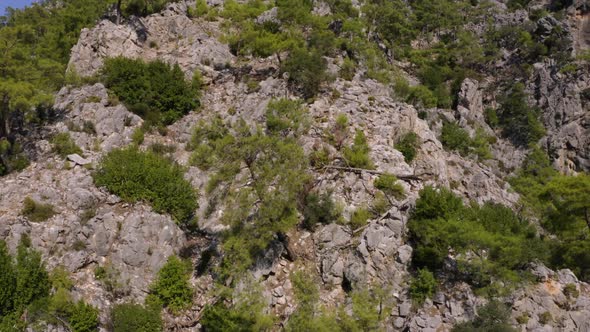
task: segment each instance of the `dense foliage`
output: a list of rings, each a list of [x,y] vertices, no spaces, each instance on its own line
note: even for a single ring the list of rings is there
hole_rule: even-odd
[[[19,142],[20,136],[26,128],[42,123],[52,117],[55,113],[51,108],[54,93],[65,83],[65,71],[71,49],[77,41],[82,28],[92,26],[113,0],[88,1],[84,0],[47,0],[42,3],[34,3],[22,10],[8,9],[5,16],[0,16],[0,70],[0,175],[26,166],[26,157],[22,152]]]
[[[436,290],[437,284],[436,280],[432,272],[427,269],[419,269],[415,278],[413,278],[409,288],[410,295],[414,302],[420,305],[428,298],[432,298]]]
[[[513,332],[518,331],[510,326],[510,308],[506,305],[496,300],[492,300],[477,310],[477,316],[471,321],[461,323],[452,328],[452,332],[485,332],[489,331],[502,332]]]
[[[556,236],[551,256],[550,263],[556,268],[570,268],[581,280],[590,280],[590,245],[588,241],[590,234],[590,175],[582,173],[575,176],[567,176],[561,175],[553,169],[547,155],[538,148],[534,148],[526,158],[518,175],[509,181],[522,196],[522,203],[528,212],[539,219],[545,229]]]
[[[198,97],[198,86],[186,81],[183,73],[178,65],[171,66],[159,60],[147,63],[139,59],[131,59],[119,57],[106,60],[102,70],[102,77],[106,86],[133,112],[145,119],[149,124],[158,125],[162,124],[169,125],[196,108],[199,104]]]
[[[66,271],[58,267],[50,275],[47,271],[39,253],[30,247],[30,240],[24,234],[17,248],[15,257],[10,256],[5,241],[0,241],[0,298],[0,331],[24,331],[27,324],[47,323],[69,327],[73,332],[90,332],[98,330],[98,310],[82,302],[75,303],[71,298],[70,291],[72,284]],[[27,321],[23,320],[25,310],[27,314]]]
[[[165,8],[166,4],[174,1],[166,0],[126,0],[120,1],[121,3],[121,11],[124,15],[129,16],[133,15],[138,16],[146,16],[155,13],[159,12]]]
[[[65,133],[60,133],[54,136],[51,141],[53,145],[53,151],[59,155],[60,157],[65,158],[71,154],[82,154],[81,148],[77,146],[73,140],[68,132],[63,132]]]
[[[303,211],[304,220],[302,226],[309,230],[313,230],[318,223],[327,224],[337,221],[341,217],[340,212],[332,198],[331,192],[321,193],[323,194],[310,193],[306,196]]]
[[[150,287],[150,295],[158,300],[152,302],[160,303],[173,311],[177,311],[189,307],[192,302],[193,291],[189,283],[192,270],[190,262],[182,260],[175,256],[171,256],[163,267],[159,271],[156,279]]]
[[[545,130],[542,124],[539,120],[539,116],[540,110],[529,107],[526,99],[527,97],[524,91],[524,85],[520,83],[516,83],[502,98],[501,103],[501,112],[499,118],[500,124],[503,128],[506,135],[516,144],[526,145],[537,141],[545,134]]]
[[[491,139],[487,137],[483,130],[479,129],[476,132],[473,138],[472,138],[467,131],[460,127],[457,123],[451,122],[447,122],[443,124],[440,140],[444,147],[448,149],[455,150],[465,157],[469,154],[474,154],[483,159],[487,159],[492,158],[489,145]]]
[[[351,167],[358,168],[373,169],[374,165],[370,158],[370,148],[365,135],[362,130],[357,130],[354,139],[353,145],[350,147],[345,147],[343,151],[343,156],[347,165]]]
[[[143,306],[138,304],[125,303],[114,306],[111,313],[113,332],[161,332],[163,328],[160,312],[160,307],[152,305]]]
[[[379,289],[368,290],[364,289],[357,290],[352,292],[348,295],[352,310],[346,311],[342,308],[327,308],[320,305],[319,291],[315,280],[307,273],[300,271],[293,274],[291,278],[294,287],[294,291],[297,302],[297,310],[291,315],[286,328],[287,331],[365,331],[375,331],[383,329],[381,323],[385,317],[384,313],[391,304],[386,294],[383,290]]]
[[[546,261],[548,252],[546,245],[536,235],[536,231],[527,221],[520,218],[509,208],[488,202],[481,207],[477,205],[464,206],[461,199],[446,189],[435,189],[427,186],[421,192],[411,219],[408,225],[410,232],[410,238],[415,247],[412,263],[419,268],[426,268],[433,272],[442,271],[446,257],[453,256],[456,260],[457,271],[446,271],[456,274],[452,277],[467,282],[477,289],[495,292],[494,288],[501,282],[508,287],[526,278],[526,264],[537,259]]]
[[[103,157],[94,176],[95,183],[99,186],[104,186],[111,192],[130,202],[144,201],[150,203],[155,211],[161,213],[168,213],[178,222],[189,222],[197,207],[197,195],[189,182],[184,179],[184,171],[182,167],[165,157],[152,152],[143,152],[134,147],[129,148],[113,150]]]
[[[41,222],[46,220],[50,218],[56,214],[54,208],[51,204],[45,203],[41,203],[37,202],[30,197],[25,197],[23,204],[23,208],[21,212],[23,216],[24,216],[33,222]]]
[[[417,155],[417,150],[419,146],[419,138],[417,134],[413,132],[408,132],[402,136],[398,142],[396,143],[394,147],[403,154],[406,163],[410,163],[414,160]]]
[[[191,144],[194,150],[191,162],[205,170],[215,165],[216,170],[210,179],[207,188],[209,199],[209,211],[213,211],[223,198],[225,209],[222,221],[230,227],[225,237],[224,247],[226,251],[222,267],[222,274],[226,277],[247,269],[278,235],[287,231],[298,223],[298,203],[305,185],[309,178],[307,171],[308,162],[304,153],[296,138],[286,133],[295,131],[299,126],[290,121],[283,123],[277,132],[276,121],[267,122],[267,135],[260,129],[251,130],[242,120],[233,126],[226,125],[219,119],[214,119],[207,125],[201,122],[195,129]],[[271,102],[268,112],[272,112],[278,104]],[[284,101],[283,105],[287,106],[291,104]]]
[[[270,331],[274,323],[274,317],[265,312],[266,304],[262,295],[261,286],[251,279],[246,279],[240,291],[226,288],[222,288],[215,304],[205,307],[203,315],[200,321],[205,331],[217,332],[234,331]]]

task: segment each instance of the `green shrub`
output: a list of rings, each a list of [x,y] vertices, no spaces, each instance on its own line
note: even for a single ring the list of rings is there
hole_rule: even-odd
[[[163,267],[159,271],[156,279],[150,287],[150,296],[154,297],[161,302],[163,306],[168,308],[175,312],[189,307],[192,303],[192,299],[193,291],[189,283],[192,269],[189,262],[184,262],[175,256],[171,256]]]
[[[529,107],[527,103],[527,96],[524,90],[524,85],[521,83],[516,83],[511,90],[507,91],[500,99],[501,104],[500,123],[503,129],[504,134],[516,144],[525,145],[536,142],[545,134],[545,130],[542,124],[539,120],[539,110]]]
[[[468,133],[457,124],[454,123],[447,122],[443,124],[441,135],[441,142],[445,147],[449,149],[458,151],[461,155],[466,156],[469,152],[471,143],[471,139]]]
[[[164,9],[166,5],[170,0],[152,0],[148,1],[144,0],[129,0],[123,2],[122,11],[126,17],[131,15],[138,16],[147,16],[151,14],[159,12]]]
[[[370,149],[365,135],[362,130],[357,130],[355,136],[353,145],[349,148],[345,148],[343,153],[346,163],[351,167],[358,168],[373,169],[374,167],[369,155]]]
[[[281,72],[289,72],[289,80],[301,93],[304,98],[310,98],[316,95],[320,90],[322,84],[330,79],[326,71],[327,67],[327,63],[320,53],[315,50],[309,50],[302,48],[296,48],[291,53],[288,59],[284,61],[281,67]]]
[[[490,127],[495,128],[499,125],[499,120],[498,115],[496,110],[492,108],[486,108],[484,112],[486,121]]]
[[[397,77],[394,82],[393,88],[396,94],[396,96],[399,100],[403,101],[407,101],[412,91],[412,87],[411,87],[406,79],[402,77]]]
[[[420,106],[426,108],[432,108],[437,106],[437,99],[433,92],[426,87],[427,86],[420,85],[412,87],[406,101],[416,106]]]
[[[375,195],[374,199],[372,203],[372,208],[375,214],[377,215],[381,215],[388,211],[391,207],[392,203],[381,191],[375,193]]]
[[[349,58],[344,58],[343,63],[340,69],[339,73],[341,78],[348,81],[352,81],[354,77],[356,70],[357,65],[356,65],[354,61]]]
[[[74,306],[71,311],[71,315],[69,318],[69,325],[73,332],[91,332],[98,331],[99,320],[98,315],[98,310],[95,308],[81,301]]]
[[[311,152],[309,157],[311,166],[319,169],[329,165],[332,159],[331,158],[330,152],[328,148],[324,146],[320,149],[315,150]]]
[[[137,127],[133,132],[132,136],[131,137],[133,143],[138,146],[142,144],[145,138],[145,133],[143,128],[141,127]]]
[[[268,131],[272,134],[286,136],[290,133],[297,136],[306,133],[309,128],[309,121],[306,109],[302,105],[298,100],[278,99],[273,99],[268,104],[266,112],[266,126]]]
[[[509,322],[510,316],[510,308],[506,305],[495,300],[491,300],[485,305],[477,309],[477,317],[473,321],[458,324],[451,330],[454,332],[490,331],[515,332],[518,331],[512,327]]]
[[[14,266],[14,275],[15,285],[14,292],[12,296],[12,308],[17,311],[23,310],[26,306],[35,301],[48,296],[50,290],[51,284],[49,280],[49,275],[45,268],[45,266],[41,259],[41,254],[30,247],[30,239],[23,235],[17,248],[16,263]]]
[[[0,275],[0,316],[5,316],[12,310],[14,302],[14,294],[16,287],[16,273],[12,258],[9,253],[6,244],[3,240],[0,240],[0,270],[3,271]]]
[[[540,323],[544,325],[548,324],[553,321],[553,319],[551,313],[548,311],[542,313],[538,315],[539,320],[539,324]]]
[[[309,163],[299,143],[292,137],[285,137],[278,135],[265,135],[261,130],[253,134],[248,127],[238,125],[236,136],[229,134],[201,141],[201,144],[207,144],[210,151],[207,163],[216,169],[207,186],[207,193],[212,197],[223,197],[225,213],[221,221],[231,227],[224,240],[224,259],[221,267],[224,277],[241,272],[252,264],[257,256],[261,255],[278,234],[286,232],[299,223],[297,210],[300,199],[304,197],[303,189],[309,178],[307,171]],[[244,164],[250,176],[239,176]],[[240,187],[240,190],[229,190],[233,187]],[[197,132],[206,134],[204,130],[198,130]]]
[[[517,323],[523,325],[523,324],[527,324],[530,318],[528,314],[525,313],[520,316],[516,317],[516,319]]]
[[[150,203],[155,211],[159,213],[165,212],[170,214],[177,222],[185,222],[192,218],[193,214],[197,207],[196,194],[190,183],[184,179],[184,172],[182,167],[162,156],[149,152],[142,152],[133,146],[125,149],[117,149],[110,152],[102,159],[94,176],[95,183],[99,186],[104,186],[111,192],[119,196],[124,200],[129,202],[146,201]]]
[[[477,289],[484,291],[493,290],[495,280],[502,280],[507,287],[522,281],[526,271],[526,265],[536,259],[547,261],[549,247],[537,237],[534,228],[525,220],[520,219],[510,208],[488,202],[481,207],[475,204],[468,207],[463,206],[461,199],[444,189],[437,191],[431,187],[426,187],[421,191],[408,226],[411,240],[415,247],[412,259],[414,265],[419,268],[425,267],[435,272],[440,270],[451,248],[457,260],[458,273],[456,277],[467,282]],[[461,258],[468,252],[478,255],[477,259]]]
[[[445,148],[458,151],[463,157],[471,153],[476,155],[481,159],[488,159],[492,158],[489,146],[490,142],[490,139],[481,128],[477,129],[474,138],[471,138],[467,132],[456,123],[447,123],[449,122],[443,124],[441,136],[441,141]]]
[[[172,145],[163,144],[163,143],[156,142],[151,144],[148,148],[149,151],[155,154],[162,155],[171,154],[175,152],[176,150],[176,146],[172,144]]]
[[[57,153],[60,157],[65,158],[71,154],[82,154],[82,150],[78,147],[70,136],[70,134],[66,132],[60,133],[54,136],[51,141],[53,145],[53,152]]]
[[[326,224],[334,222],[338,220],[340,216],[340,214],[331,196],[330,192],[321,194],[309,193],[305,199],[305,205],[303,209],[303,214],[304,218],[302,226],[305,228],[312,231],[318,223]]]
[[[135,60],[121,57],[106,59],[102,72],[105,84],[130,110],[143,118],[149,125],[171,124],[198,106],[198,92],[191,83],[186,81],[183,73],[178,65],[172,67],[161,61],[146,63],[139,59]]]
[[[28,219],[33,222],[40,222],[45,221],[55,215],[56,213],[53,206],[50,204],[45,204],[39,203],[35,201],[29,197],[25,197],[23,204],[23,208],[21,212],[23,216],[24,216]]]
[[[493,157],[490,150],[490,143],[495,142],[495,137],[486,135],[482,128],[477,128],[474,138],[470,142],[471,148],[473,153],[483,160],[487,159],[491,159]]]
[[[352,214],[349,221],[350,226],[355,230],[366,225],[368,221],[372,216],[370,212],[367,208],[357,208]]]
[[[187,9],[187,13],[189,17],[193,18],[198,17],[202,17],[207,15],[209,11],[209,8],[206,0],[197,0],[195,6],[196,7],[188,7]]]
[[[334,126],[327,131],[326,134],[328,142],[333,145],[339,150],[341,149],[344,142],[348,136],[348,127],[349,129],[348,117],[342,113],[337,115]]]
[[[397,200],[404,198],[404,190],[402,185],[396,182],[399,180],[394,175],[388,174],[383,174],[378,177],[374,182],[374,186],[384,192],[386,195],[395,197]]]
[[[453,194],[452,192],[445,188],[436,189],[430,186],[427,186],[420,191],[420,197],[416,202],[415,208],[412,213],[412,218],[419,220],[426,219],[449,218],[454,214],[462,209],[462,203],[461,199]]]
[[[578,297],[579,296],[579,292],[577,289],[576,285],[571,283],[567,283],[569,284],[566,284],[563,290],[564,295],[568,298],[570,299],[574,299]]]
[[[419,146],[419,139],[417,134],[413,132],[405,133],[394,147],[403,154],[406,162],[411,163],[415,158],[417,154],[417,149]]]
[[[262,295],[261,286],[250,279],[246,279],[244,287],[240,290],[233,290],[227,289],[218,297],[218,301],[212,305],[207,305],[204,310],[200,322],[205,330],[215,332],[236,331],[269,331],[273,328],[274,318],[272,315],[264,313],[267,304]]]
[[[143,306],[138,304],[124,303],[113,306],[111,317],[113,328],[113,332],[161,332],[163,329],[163,325],[160,312],[160,308],[156,306]]]
[[[416,276],[412,279],[409,290],[412,299],[417,305],[422,305],[424,301],[428,298],[432,298],[437,287],[437,283],[432,272],[427,269],[419,269]]]

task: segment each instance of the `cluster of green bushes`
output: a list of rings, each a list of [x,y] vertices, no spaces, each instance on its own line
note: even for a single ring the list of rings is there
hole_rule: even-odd
[[[475,319],[455,325],[451,331],[456,332],[491,331],[516,332],[517,330],[512,327],[510,323],[510,318],[511,314],[509,306],[496,300],[491,300],[486,304],[476,309],[478,310]]]
[[[370,150],[365,134],[362,130],[357,130],[354,139],[353,145],[350,147],[345,147],[343,151],[343,155],[344,159],[348,166],[356,168],[374,169],[374,165],[370,158],[369,154]]]
[[[539,109],[529,107],[527,101],[527,96],[524,90],[524,85],[521,83],[517,83],[500,98],[501,107],[499,114],[499,124],[503,130],[505,135],[511,139],[516,144],[526,146],[536,142],[545,135],[545,129],[539,119],[540,113]]]
[[[165,264],[158,272],[156,278],[150,286],[148,295],[144,304],[130,303],[124,303],[115,305],[112,309],[110,326],[114,332],[133,332],[137,331],[152,332],[161,332],[163,329],[163,323],[161,315],[162,308],[168,308],[172,314],[177,314],[182,310],[187,309],[192,305],[193,290],[189,282],[191,275],[192,267],[189,261],[182,260],[176,256],[170,256]]]
[[[197,207],[197,194],[188,181],[184,179],[184,171],[182,167],[163,156],[152,152],[143,152],[133,146],[126,148],[113,150],[103,157],[98,166],[97,170],[94,174],[94,180],[97,186],[103,186],[126,201],[133,202],[144,201],[150,203],[155,212],[168,213],[178,222],[183,223],[190,221]]]
[[[200,322],[205,330],[214,332],[231,331],[270,331],[275,323],[275,317],[265,311],[267,304],[262,295],[262,288],[256,281],[251,278],[247,278],[242,281],[241,290],[228,288],[221,286],[218,291],[217,302],[211,305],[206,306],[203,312]]]
[[[239,121],[233,126],[227,125],[217,118],[207,124],[201,123],[196,127],[190,146],[194,150],[191,159],[192,163],[203,169],[215,169],[207,186],[209,197],[209,210],[213,210],[222,199],[225,205],[223,220],[230,228],[225,237],[224,245],[225,253],[221,271],[226,277],[247,269],[258,255],[280,234],[294,227],[298,222],[298,203],[302,197],[303,189],[309,178],[307,173],[308,161],[296,138],[292,135],[283,136],[287,132],[295,132],[301,127],[292,120],[284,121],[281,111],[275,110],[278,104],[272,103],[268,111],[280,117],[267,122],[266,134],[262,128],[252,129],[244,121]],[[247,176],[238,176],[245,166]],[[283,106],[291,104],[285,101]]]
[[[487,136],[481,128],[476,129],[475,137],[471,138],[468,132],[462,128],[457,123],[451,122],[444,122],[441,133],[441,142],[445,148],[457,151],[462,155],[465,156],[471,153],[475,154],[481,159],[490,159],[492,157],[489,145],[493,140],[493,136]]]
[[[526,267],[529,262],[537,260],[546,261],[549,253],[547,244],[538,237],[533,226],[519,217],[510,209],[501,205],[490,203],[479,206],[475,203],[465,207],[462,200],[446,189],[438,189],[427,187],[420,191],[420,196],[408,224],[410,240],[415,248],[412,261],[414,266],[434,272],[441,271],[448,256],[452,254],[456,260],[456,271],[445,271],[455,273],[452,278],[465,281],[481,292],[492,294],[502,290],[497,286],[511,287],[526,279]]]
[[[129,16],[133,15],[142,17],[147,16],[151,14],[159,12],[165,8],[168,3],[174,1],[166,0],[122,0],[121,3],[121,11],[125,16]]]
[[[510,179],[510,183],[521,195],[521,200],[526,211],[540,220],[542,225],[545,230],[555,235],[556,239],[551,244],[550,265],[555,268],[569,268],[582,280],[590,280],[590,246],[587,240],[590,234],[590,175],[583,173],[573,176],[567,176],[561,175],[553,169],[547,155],[538,148],[534,148],[524,161],[523,166],[516,177]]]
[[[35,2],[23,9],[8,8],[5,16],[0,16],[0,51],[3,55],[0,67],[0,96],[3,101],[0,109],[0,175],[16,170],[21,170],[28,164],[27,157],[21,150],[16,140],[17,135],[32,126],[38,125],[54,117],[55,113],[51,106],[53,102],[53,95],[66,81],[65,74],[71,48],[75,45],[82,29],[94,25],[112,1],[60,0],[49,0],[41,2]]]
[[[385,312],[391,309],[392,304],[384,291],[380,289],[369,290],[365,289],[354,290],[348,294],[351,305],[350,312],[340,308],[327,308],[320,305],[319,292],[317,284],[311,276],[300,271],[291,276],[298,308],[290,317],[286,327],[286,331],[373,331],[383,329],[382,322],[386,317]]]
[[[326,70],[327,66],[324,56],[334,55],[340,50],[345,50],[349,56],[344,59],[342,74],[345,79],[351,79],[359,62],[363,59],[367,67],[367,73],[370,77],[388,79],[385,68],[391,67],[378,47],[366,38],[362,30],[364,22],[349,0],[328,3],[333,13],[327,16],[312,15],[313,3],[306,0],[285,0],[274,3],[278,8],[278,21],[269,21],[257,24],[254,19],[270,7],[259,1],[252,1],[242,4],[231,1],[226,4],[220,15],[231,22],[226,31],[226,38],[234,54],[266,57],[275,55],[281,64],[281,72],[289,73],[288,79],[294,89],[300,92],[304,98],[311,98],[320,91],[323,84],[331,79]],[[343,22],[341,31],[330,27],[330,23],[336,20]],[[289,52],[286,59],[280,58],[285,52]]]
[[[285,136],[292,135],[299,136],[309,131],[310,121],[307,111],[299,100],[279,99],[274,99],[268,103],[266,113],[266,127],[270,134]]]
[[[106,59],[102,71],[102,78],[106,86],[133,112],[141,116],[150,125],[169,125],[199,106],[199,94],[200,82],[193,84],[185,80],[184,74],[178,65],[171,66],[159,60],[147,63],[139,59],[132,59],[121,57]]]
[[[323,224],[328,224],[339,220],[341,216],[341,213],[333,200],[330,192],[321,194],[309,193],[305,198],[305,202],[302,211],[304,218],[302,225],[305,228],[313,231],[316,225],[320,223]]]
[[[50,218],[56,214],[54,207],[50,204],[46,204],[37,202],[30,197],[25,197],[23,204],[23,208],[21,214],[31,221],[34,222],[40,222],[45,221]]]
[[[19,171],[24,169],[29,165],[29,161],[26,156],[23,152],[21,146],[17,142],[11,143],[6,139],[0,137],[0,176],[6,175],[12,171]]]
[[[68,132],[64,132],[55,135],[50,142],[53,144],[53,151],[61,157],[64,158],[71,154],[82,154],[82,151],[80,147],[76,145],[76,144]]]
[[[40,253],[30,248],[30,239],[23,235],[17,248],[16,257],[11,257],[4,241],[0,241],[0,299],[0,331],[24,331],[28,327],[33,327],[44,323],[59,326],[64,326],[75,332],[87,332],[98,331],[98,310],[82,301],[74,302],[71,296],[70,291],[73,285],[69,279],[67,271],[61,268],[56,268],[50,276],[42,262]],[[26,320],[22,319],[26,316]]]
[[[157,303],[169,309],[173,312],[188,308],[192,303],[192,299],[193,291],[189,283],[190,275],[191,277],[192,267],[189,261],[184,261],[175,256],[171,256],[163,267],[159,271],[156,279],[150,287],[150,294],[147,300],[148,302]]]
[[[417,150],[419,146],[419,138],[417,134],[413,132],[408,132],[401,137],[394,147],[403,154],[404,158],[407,163],[411,163],[417,155]]]
[[[397,199],[402,199],[404,196],[404,191],[403,186],[396,181],[398,181],[397,177],[391,174],[381,174],[375,181],[374,184],[375,188],[379,189],[384,192],[387,196],[391,196]]]
[[[437,286],[437,282],[432,272],[427,269],[418,269],[415,277],[411,281],[409,290],[410,296],[414,302],[418,305],[422,305],[424,301],[428,298],[432,298],[436,290]]]
[[[161,307],[152,304],[142,305],[130,303],[122,303],[114,306],[111,313],[111,317],[113,332],[134,332],[138,331],[147,332],[160,332],[163,330],[163,326],[161,316]]]

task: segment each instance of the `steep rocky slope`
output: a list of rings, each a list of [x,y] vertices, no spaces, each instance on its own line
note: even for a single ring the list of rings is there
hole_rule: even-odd
[[[347,288],[371,284],[382,286],[392,303],[391,312],[385,313],[387,330],[449,331],[456,323],[469,320],[487,300],[475,294],[466,283],[444,283],[435,295],[419,307],[413,306],[408,292],[412,247],[407,239],[406,223],[419,191],[427,185],[450,187],[459,196],[481,204],[490,201],[514,207],[519,198],[504,179],[525,159],[525,149],[512,146],[484,122],[484,103],[489,104],[492,96],[485,91],[494,86],[493,77],[462,82],[457,111],[433,109],[425,119],[414,106],[399,101],[392,89],[359,73],[350,81],[335,79],[307,106],[312,123],[309,133],[300,139],[306,153],[325,146],[335,158],[333,167],[312,170],[318,192],[332,192],[335,202],[341,206],[346,219],[358,208],[369,205],[377,193],[374,182],[380,173],[396,174],[406,193],[405,199],[395,200],[389,210],[354,232],[346,225],[331,224],[318,227],[314,232],[292,229],[284,243],[275,243],[251,272],[263,287],[268,309],[285,321],[296,308],[290,274],[311,267],[321,281],[321,301],[329,307],[344,305]],[[155,275],[170,254],[179,254],[199,265],[203,252],[218,247],[223,209],[210,213],[204,193],[200,196],[199,233],[188,233],[166,215],[156,213],[146,204],[128,204],[94,184],[91,175],[94,166],[107,151],[130,144],[134,130],[144,121],[110,98],[108,90],[100,83],[78,87],[65,87],[57,94],[54,107],[63,111],[63,118],[48,128],[52,133],[69,132],[85,157],[73,156],[65,161],[52,154],[48,140],[37,141],[38,158],[26,170],[0,178],[0,235],[13,251],[22,234],[29,234],[34,248],[41,250],[49,268],[64,265],[75,280],[74,295],[101,309],[101,320],[107,326],[109,308],[118,301],[143,300]],[[190,166],[187,148],[194,124],[218,116],[231,123],[242,117],[253,126],[264,121],[266,105],[274,97],[294,97],[273,56],[265,59],[238,59],[220,39],[219,23],[187,17],[189,1],[169,5],[163,12],[118,25],[106,19],[84,32],[73,49],[69,68],[86,77],[97,73],[107,57],[122,56],[147,60],[160,59],[180,65],[187,78],[200,69],[206,83],[201,100],[201,108],[169,126],[165,137],[155,132],[146,135],[143,147],[155,142],[177,146],[171,157],[188,168],[186,176],[202,194],[212,173]],[[530,104],[541,107],[547,134],[543,144],[551,154],[555,166],[564,172],[590,171],[590,100],[579,92],[590,90],[590,76],[587,66],[572,73],[559,73],[550,62],[536,63],[526,87],[531,96]],[[570,270],[553,271],[534,263],[530,268],[537,280],[503,299],[511,306],[511,324],[524,331],[590,331],[590,285],[577,279]],[[324,133],[333,129],[339,114],[346,114],[352,130],[362,129],[367,136],[375,171],[346,168],[335,149],[323,141]],[[443,119],[456,119],[463,128],[474,133],[476,124],[498,138],[492,146],[493,159],[484,163],[445,149],[439,139]],[[194,306],[177,317],[166,313],[166,330],[197,331],[202,308],[213,301],[213,277],[207,273],[190,278],[196,289]],[[19,214],[26,196],[57,206],[57,214],[43,223],[32,223]],[[572,9],[567,19],[576,50],[588,49],[588,13]],[[406,132],[416,132],[420,144],[416,159],[408,164],[394,145]],[[93,273],[98,265],[111,267],[118,285],[113,293]],[[92,121],[96,132],[90,133],[71,130]],[[580,296],[573,298],[563,294],[567,285],[574,285]],[[342,58],[329,58],[329,69],[336,74]],[[526,13],[519,11],[504,19],[526,20]],[[243,77],[259,82],[254,92]],[[89,218],[82,217],[85,211],[93,211]],[[351,134],[343,145],[353,143]],[[549,311],[551,321],[542,318]],[[516,319],[528,316],[527,322]]]

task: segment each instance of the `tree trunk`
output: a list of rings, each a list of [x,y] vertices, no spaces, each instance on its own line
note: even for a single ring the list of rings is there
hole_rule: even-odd
[[[2,95],[2,99],[0,101],[0,138],[7,138],[9,134],[9,123],[10,111],[9,106],[10,102],[10,98],[7,92],[6,92]]]
[[[122,0],[118,0],[117,2],[116,9],[117,15],[116,24],[119,25],[121,21],[121,4]]]

